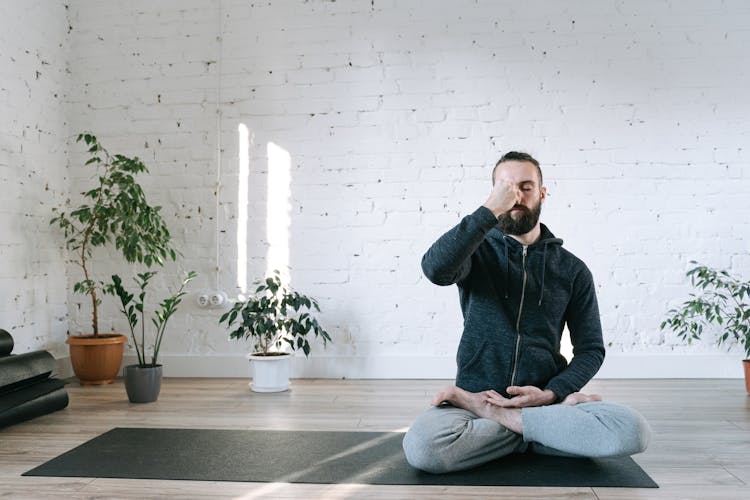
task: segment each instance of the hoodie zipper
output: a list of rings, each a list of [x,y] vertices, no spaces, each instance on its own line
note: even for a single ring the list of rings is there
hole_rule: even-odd
[[[517,368],[521,337],[520,332],[520,324],[524,301],[525,293],[525,289],[527,281],[526,263],[526,259],[528,246],[523,246],[522,255],[522,287],[521,296],[518,315],[516,323],[516,335],[517,333],[514,357],[512,374],[510,386],[515,385],[515,379]]]

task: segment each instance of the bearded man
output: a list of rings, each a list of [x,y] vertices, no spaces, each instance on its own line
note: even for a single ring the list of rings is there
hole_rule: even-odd
[[[410,465],[435,474],[473,467],[508,454],[528,451],[555,455],[593,457],[622,456],[644,451],[650,438],[650,428],[644,418],[633,409],[578,392],[598,372],[605,355],[600,319],[592,274],[582,261],[562,247],[563,242],[538,220],[547,193],[538,161],[526,153],[508,152],[497,162],[492,174],[493,188],[486,202],[440,238],[427,251],[421,262],[426,278],[438,285],[457,285],[465,325],[458,349],[456,383],[435,395],[430,408],[421,414],[408,431],[402,444]],[[560,342],[565,324],[569,331],[574,355],[569,364],[560,352]]]

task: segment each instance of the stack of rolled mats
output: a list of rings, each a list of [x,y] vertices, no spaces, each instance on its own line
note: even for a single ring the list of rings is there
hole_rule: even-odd
[[[65,408],[68,404],[68,396],[64,386],[66,382],[52,377],[52,373],[55,368],[55,359],[49,352],[41,350],[15,355],[11,354],[14,344],[13,338],[7,331],[0,329],[0,428],[21,422]]]

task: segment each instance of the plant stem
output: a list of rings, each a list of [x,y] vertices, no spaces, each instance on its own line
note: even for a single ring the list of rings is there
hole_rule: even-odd
[[[81,265],[83,269],[85,280],[89,289],[89,295],[91,296],[93,312],[92,323],[93,333],[94,337],[98,337],[98,316],[96,291],[95,287],[90,280],[86,264],[87,261],[86,256],[86,251],[90,236],[93,229],[96,218],[93,218],[86,230],[81,248]]]
[[[157,330],[156,342],[154,352],[152,358],[152,365],[156,367],[156,362],[158,358],[158,354],[160,347],[162,337],[166,326],[166,322],[163,322]]]
[[[98,337],[98,308],[96,292],[96,287],[90,279],[86,265],[87,260],[86,257],[88,244],[90,240],[91,234],[98,220],[98,216],[94,213],[84,233],[83,241],[81,247],[81,264],[86,282],[89,287],[89,291],[92,301],[92,307],[93,311],[92,318],[93,337]],[[103,195],[103,184],[100,179],[97,199],[94,207],[98,206],[101,202]],[[104,167],[106,171],[110,163],[111,157],[105,149],[100,147],[97,142],[97,151],[103,152],[108,160]]]
[[[142,357],[142,366],[145,366],[146,357],[145,348],[145,296],[141,303],[141,320],[142,332],[141,349],[143,350]]]

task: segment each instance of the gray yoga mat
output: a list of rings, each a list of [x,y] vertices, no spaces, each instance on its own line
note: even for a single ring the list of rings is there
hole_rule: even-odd
[[[5,356],[10,355],[13,349],[14,345],[14,341],[11,335],[4,329],[0,329],[0,356]]]
[[[55,368],[56,363],[54,357],[47,351],[40,350],[21,354],[5,356],[0,357],[0,394],[11,392],[36,381],[42,381],[47,379]]]
[[[193,480],[256,482],[394,484],[405,485],[612,487],[654,488],[659,486],[630,458],[584,459],[525,454],[512,455],[471,470],[447,474],[435,475],[415,470],[406,463],[401,446],[404,433],[188,429],[116,428],[23,474],[34,476]]]
[[[68,405],[69,399],[66,390],[62,387],[45,392],[31,399],[25,400],[14,406],[10,407],[0,408],[0,429],[7,426],[16,424],[44,415],[63,409]],[[26,393],[22,389],[19,393]],[[24,397],[29,397],[27,392]],[[52,384],[46,388],[50,389]]]

